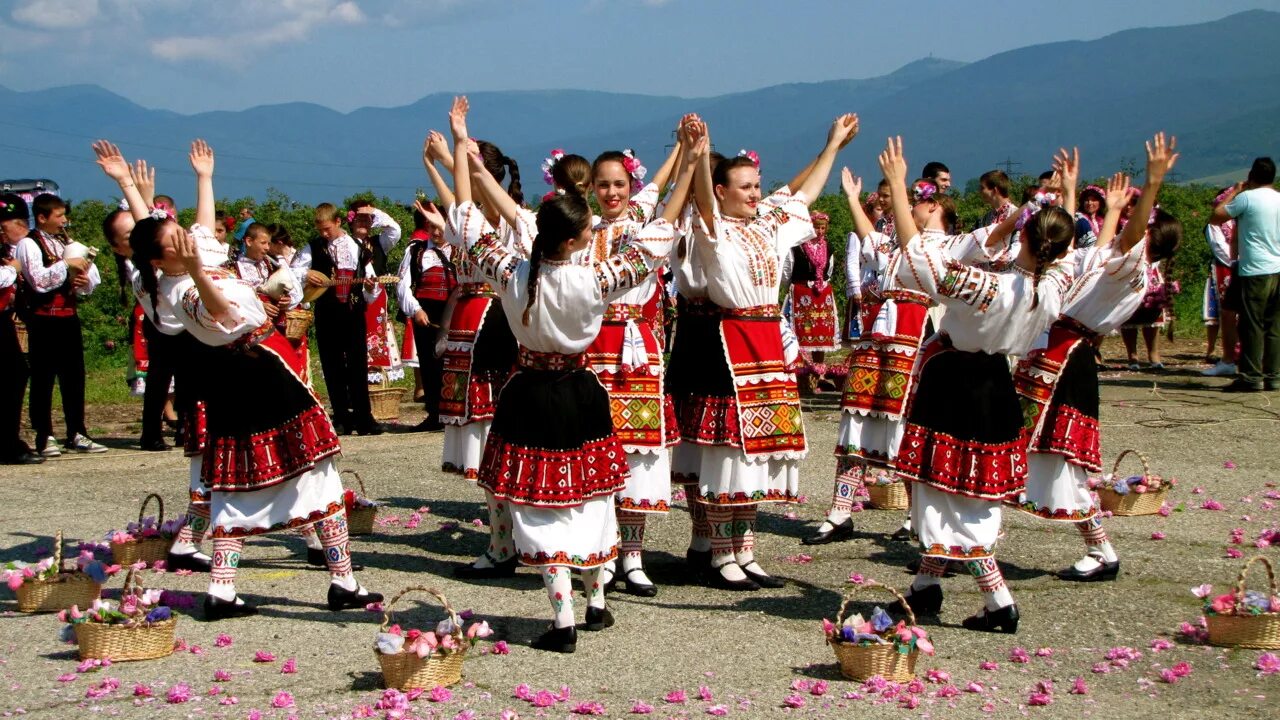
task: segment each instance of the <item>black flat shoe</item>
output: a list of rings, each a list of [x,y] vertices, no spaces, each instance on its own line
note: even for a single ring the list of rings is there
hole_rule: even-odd
[[[486,552],[485,556],[492,563],[492,567],[477,567],[471,564],[457,565],[454,569],[454,576],[460,579],[492,579],[514,577],[518,563],[514,556],[505,561],[498,562]]]
[[[348,424],[336,421],[333,422],[335,434],[342,436],[351,436],[354,430]]]
[[[314,549],[308,547],[306,561],[309,565],[322,568],[328,568],[325,553],[323,549]],[[353,572],[363,571],[365,569],[363,565],[355,562],[353,560],[351,564],[351,568]]]
[[[373,422],[375,423],[364,425],[357,429],[357,433],[362,436],[374,436],[383,434],[385,431],[384,427],[379,423]]]
[[[964,629],[987,632],[999,632],[1007,634],[1016,634],[1019,618],[1019,614],[1016,604],[1007,606],[994,611],[986,611],[982,613],[965,619],[962,623]]]
[[[141,450],[151,452],[172,450],[172,446],[169,445],[162,439],[157,438],[152,440],[140,441],[139,446]]]
[[[5,458],[2,464],[15,465],[31,465],[44,463],[46,458],[30,451],[26,451],[19,454]]]
[[[631,581],[631,575],[636,572],[643,572],[643,568],[637,567],[625,572],[625,591],[629,594],[644,597],[655,597],[658,593],[658,588],[652,583],[639,583]]]
[[[412,432],[443,432],[444,426],[439,420],[425,419],[423,421],[414,426],[409,430]]]
[[[197,553],[183,554],[176,554],[171,552],[167,554],[165,562],[165,569],[169,571],[186,570],[186,571],[206,573],[211,572],[211,559],[197,557]]]
[[[749,591],[756,591],[762,588],[749,577],[739,580],[731,580],[724,576],[721,567],[713,568],[708,572],[706,581],[708,586],[714,589],[718,589],[736,592]]]
[[[686,552],[686,562],[690,570],[700,574],[704,573],[711,568],[711,562],[712,556],[711,551],[701,551],[690,548]]]
[[[775,589],[785,587],[786,583],[784,579],[769,575],[765,573],[752,571],[747,567],[743,567],[743,571],[750,580],[763,588]]]
[[[573,625],[563,628],[557,628],[553,627],[531,642],[531,646],[535,649],[568,654],[576,651],[576,629]]]
[[[914,614],[926,616],[937,616],[940,612],[944,595],[941,585],[933,585],[919,590],[911,590],[904,598]]]
[[[807,545],[821,545],[853,538],[853,524],[851,516],[838,524],[832,526],[830,530],[824,532],[820,530],[809,536],[802,539],[802,544]]]
[[[917,558],[906,565],[905,568],[907,572],[914,575],[918,573],[921,565],[921,559]],[[948,561],[942,577],[954,577],[955,573],[952,567],[952,563]]]
[[[1228,385],[1220,389],[1224,392],[1232,393],[1255,392],[1259,392],[1263,391],[1265,386],[1262,382],[1250,382],[1237,378]]]
[[[1093,582],[1117,579],[1120,568],[1120,560],[1113,562],[1103,562],[1100,566],[1089,571],[1080,571],[1073,566],[1061,571],[1057,575],[1061,580],[1080,582]]]
[[[610,611],[606,608],[596,608],[588,606],[585,617],[584,630],[593,632],[600,631],[613,626],[616,622]]]
[[[913,536],[912,531],[906,528],[900,528],[890,535],[890,540],[906,542],[912,540]]]
[[[352,591],[344,589],[331,583],[328,590],[327,601],[328,608],[332,611],[338,611],[348,609],[362,609],[371,603],[379,603],[383,601],[383,597],[380,593],[368,592],[360,594],[359,589]]]
[[[258,614],[258,609],[254,606],[239,599],[238,597],[230,601],[221,600],[207,594],[204,601],[204,620],[208,622],[240,617],[252,616]]]

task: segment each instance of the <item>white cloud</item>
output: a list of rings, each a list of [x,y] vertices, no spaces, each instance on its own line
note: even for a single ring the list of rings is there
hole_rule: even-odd
[[[276,45],[304,42],[319,28],[330,25],[354,25],[364,23],[367,18],[358,4],[352,0],[338,2],[331,0],[241,0],[237,3],[220,4],[219,22],[221,27],[227,17],[235,19],[238,30],[230,34],[220,33],[205,35],[177,35],[156,39],[150,45],[152,54],[162,59],[172,61],[200,60],[237,65],[245,64],[253,52]]]
[[[26,0],[17,4],[12,13],[12,18],[16,21],[37,28],[47,30],[63,30],[84,28],[99,16],[99,0]]]

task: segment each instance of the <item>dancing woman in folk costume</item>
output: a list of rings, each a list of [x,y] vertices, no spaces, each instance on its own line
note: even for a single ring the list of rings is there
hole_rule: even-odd
[[[834,290],[830,282],[835,260],[826,237],[830,217],[820,212],[810,212],[815,236],[796,247],[784,259],[782,272],[784,285],[789,286],[787,301],[790,311],[790,320],[802,357],[807,361],[801,371],[801,388],[809,394],[816,393],[825,371],[823,363],[825,352],[840,349],[840,332]]]
[[[943,601],[940,580],[949,559],[965,560],[985,597],[984,611],[963,621],[966,629],[1017,631],[1018,610],[994,560],[994,549],[1000,529],[1002,502],[1017,496],[1026,480],[1026,453],[1021,411],[1005,355],[1024,353],[1060,312],[1069,281],[1068,264],[1057,262],[1069,249],[1075,232],[1070,214],[1057,207],[1032,214],[1022,229],[1023,241],[1014,265],[1004,272],[984,271],[953,259],[939,244],[922,241],[908,202],[901,139],[891,140],[880,158],[881,167],[890,182],[901,253],[894,270],[900,286],[923,292],[948,306],[937,335],[922,349],[917,368],[917,381],[895,466],[900,476],[913,482],[911,519],[924,547],[922,563],[907,599],[918,614],[937,614]],[[998,246],[1012,233],[1019,217],[1014,213],[994,228],[980,229],[971,240]]]
[[[457,271],[453,258],[453,247],[444,242],[442,229],[430,225],[428,213],[434,206],[415,200],[414,213],[415,227],[400,266],[397,296],[400,309],[406,318],[406,346],[416,345],[418,364],[422,370],[424,419],[414,430],[435,432],[444,429],[439,416],[442,365],[435,352],[437,334],[441,329],[448,297],[457,284]]]
[[[725,589],[746,590],[781,586],[782,581],[769,575],[754,556],[754,529],[759,502],[794,502],[798,494],[799,462],[807,451],[795,376],[784,357],[782,323],[778,305],[782,260],[797,244],[813,236],[807,207],[822,190],[837,152],[857,133],[857,116],[843,115],[834,121],[820,155],[810,164],[794,192],[779,192],[761,200],[759,172],[749,156],[720,161],[713,176],[708,160],[699,161],[696,196],[699,219],[694,248],[706,276],[708,297],[721,311],[719,352],[699,358],[710,392],[727,392],[716,404],[695,412],[704,419],[700,431],[715,442],[698,447],[698,502],[704,503],[711,528],[711,584]]]
[[[1080,194],[1079,207],[1076,213],[1075,248],[1083,248],[1093,246],[1101,234],[1102,225],[1109,208],[1106,196],[1106,190],[1094,185],[1089,185]]]
[[[366,341],[368,352],[368,382],[372,385],[380,384],[384,377],[392,382],[404,378],[404,366],[399,345],[395,337],[394,326],[388,312],[388,293],[382,292],[365,307]],[[380,277],[387,275],[387,256],[403,236],[401,227],[391,216],[364,199],[348,203],[347,215],[353,239],[368,246],[372,252],[371,262],[375,274]]]
[[[1128,187],[1128,179],[1118,172],[1109,183],[1107,194],[1108,210],[1095,247],[1080,248],[1082,273],[1072,283],[1061,317],[1050,327],[1046,346],[1032,350],[1016,369],[1015,384],[1020,395],[1029,432],[1029,476],[1018,506],[1026,512],[1047,520],[1076,524],[1086,545],[1086,556],[1058,575],[1065,580],[1088,581],[1115,579],[1120,569],[1119,560],[1102,526],[1099,511],[1087,484],[1088,472],[1101,473],[1098,415],[1099,397],[1095,347],[1135,311],[1147,290],[1147,264],[1172,257],[1183,233],[1180,223],[1164,211],[1156,211],[1150,225],[1130,221],[1117,239],[1116,230]],[[1158,133],[1147,145],[1148,158],[1145,184],[1134,217],[1149,217],[1164,177],[1177,160],[1176,140]]]
[[[846,168],[842,170],[842,185],[854,222],[845,262],[851,290],[850,307],[858,309],[861,334],[851,348],[848,377],[841,399],[841,417],[835,449],[836,475],[831,504],[826,518],[815,533],[803,539],[804,544],[823,544],[853,537],[852,513],[860,499],[866,496],[866,483],[870,473],[889,474],[902,438],[905,410],[914,385],[914,371],[926,330],[926,316],[934,301],[929,295],[896,282],[899,247],[895,238],[877,231],[859,200],[862,182]],[[977,256],[961,260],[983,260],[981,245],[966,238],[947,236],[948,228],[954,227],[956,216],[955,204],[932,183],[922,179],[912,183],[909,212],[923,242],[940,246],[950,254],[966,249],[975,249]],[[909,538],[909,521],[894,537]]]
[[[496,499],[508,504],[519,560],[541,569],[554,615],[553,626],[533,643],[536,648],[572,653],[576,646],[570,568],[580,569],[588,600],[585,630],[602,630],[614,623],[605,607],[600,568],[617,554],[618,537],[613,495],[625,486],[628,473],[626,454],[613,428],[607,392],[588,367],[585,352],[597,334],[608,304],[639,284],[666,258],[674,237],[673,219],[683,204],[692,173],[692,163],[683,170],[674,201],[661,218],[629,238],[620,251],[601,262],[582,264],[573,257],[593,240],[590,209],[584,198],[571,192],[544,201],[536,217],[537,233],[527,260],[508,248],[472,206],[468,165],[477,160],[460,153],[455,158],[458,208],[467,221],[462,228],[463,239],[473,263],[499,294],[506,318],[520,346],[517,371],[503,388],[481,466],[479,484]],[[453,116],[456,148],[466,146],[465,115]],[[479,164],[476,179],[491,187],[495,182]],[[501,203],[504,213],[514,213],[514,203]],[[707,143],[703,138],[698,151],[706,153]]]

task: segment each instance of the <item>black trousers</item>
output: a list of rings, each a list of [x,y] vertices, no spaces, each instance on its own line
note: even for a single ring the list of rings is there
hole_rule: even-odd
[[[81,325],[78,316],[58,317],[32,315],[27,319],[31,381],[29,416],[39,449],[43,444],[43,439],[53,436],[52,415],[52,395],[55,378],[61,393],[67,440],[78,434],[87,434],[84,417],[85,407],[85,371]]]
[[[439,415],[439,406],[441,394],[443,359],[435,355],[435,346],[438,339],[438,333],[443,330],[440,326],[447,301],[420,300],[419,303],[431,322],[429,326],[414,323],[413,336],[418,358],[424,393],[423,404],[428,420],[437,420]]]
[[[315,309],[315,327],[322,372],[327,388],[334,422],[349,428],[362,428],[374,425],[368,391],[368,356],[364,304],[342,305],[335,303],[328,303]]]
[[[141,320],[148,353],[148,368],[144,395],[141,440],[143,444],[163,439],[163,422],[164,407],[168,398],[170,382],[174,381],[175,393],[177,389],[175,364],[180,361],[181,345],[177,336],[166,335],[158,330],[148,317],[144,316]]]
[[[0,354],[5,370],[0,373],[0,459],[14,459],[30,450],[20,436],[22,406],[29,376],[27,361],[19,346],[12,311],[0,312]]]

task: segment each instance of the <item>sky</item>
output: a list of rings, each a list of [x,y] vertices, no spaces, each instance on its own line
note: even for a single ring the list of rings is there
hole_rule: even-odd
[[[98,85],[147,107],[191,113],[297,101],[313,102],[345,112],[363,106],[399,106],[435,92],[572,88],[701,98],[783,83],[880,76],[923,56],[971,62],[1013,48],[1057,41],[1095,39],[1127,28],[1195,24],[1253,8],[1280,10],[1280,0],[1078,0],[1053,4],[1024,0],[865,2],[856,0],[139,0],[0,0],[0,84],[18,91],[85,83]]]

